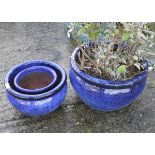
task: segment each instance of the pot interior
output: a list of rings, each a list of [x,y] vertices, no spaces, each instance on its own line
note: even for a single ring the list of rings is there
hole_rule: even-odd
[[[21,79],[20,78],[19,85],[19,86],[25,89],[33,90],[35,89],[39,89],[47,86],[50,85],[51,82],[52,84],[53,78],[49,73],[45,72],[33,72],[31,73],[30,73],[26,75]]]

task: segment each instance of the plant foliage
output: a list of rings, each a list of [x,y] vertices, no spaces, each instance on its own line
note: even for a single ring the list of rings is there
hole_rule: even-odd
[[[69,34],[71,31],[77,43],[81,50],[78,55],[78,59],[77,62],[81,70],[85,71],[87,73],[99,78],[117,80],[124,80],[129,79],[147,69],[147,65],[146,60],[149,55],[153,56],[155,54],[152,52],[154,48],[154,38],[155,32],[148,30],[148,23],[132,23],[134,22],[122,23],[119,22],[115,23],[103,23],[99,22],[93,23],[85,22],[87,23],[71,23]],[[148,68],[150,69],[153,69],[153,65]]]

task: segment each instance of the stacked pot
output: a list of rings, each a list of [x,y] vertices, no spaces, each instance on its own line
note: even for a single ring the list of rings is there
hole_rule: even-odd
[[[44,115],[55,110],[57,108],[58,108],[63,101],[66,95],[67,91],[66,73],[65,73],[64,69],[57,64],[53,62],[45,61],[41,60],[37,61],[31,61],[20,64],[14,67],[10,70],[6,76],[5,80],[6,94],[9,101],[16,109],[23,113],[27,115],[33,116]],[[25,81],[26,77],[28,78],[29,77],[29,80]],[[46,78],[42,78],[41,76],[46,76]],[[39,84],[39,87],[36,87],[37,84]],[[31,75],[35,76],[33,77],[30,78]],[[35,78],[36,75],[39,78]],[[25,86],[23,85],[26,84]],[[25,87],[28,86],[30,87]]]

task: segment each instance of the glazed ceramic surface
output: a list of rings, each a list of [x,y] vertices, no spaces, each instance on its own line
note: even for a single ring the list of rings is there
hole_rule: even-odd
[[[76,48],[73,53],[71,57],[70,69],[69,74],[71,83],[75,91],[83,102],[92,108],[97,110],[106,111],[111,111],[120,109],[129,105],[135,99],[141,94],[146,84],[147,79],[148,71],[145,71],[139,75],[130,80],[117,82],[110,80],[105,80],[93,77],[85,73],[79,69],[75,62],[77,53],[79,50],[79,48]]]
[[[45,91],[50,88],[50,89],[54,87],[54,83],[55,84],[57,79],[57,75],[55,71],[52,69],[48,67],[42,66],[33,66],[35,67],[30,67],[26,69],[25,69],[17,74],[14,79],[14,84],[16,88],[17,89],[21,92],[28,93],[37,93]],[[41,73],[48,73],[52,80],[50,84],[45,87],[44,87],[37,89],[28,89],[22,88],[19,84],[22,79],[28,75],[32,73],[36,73],[34,72]],[[31,84],[31,81],[30,82]]]
[[[22,64],[16,66],[10,70],[6,76],[5,80],[6,94],[9,101],[16,109],[23,113],[27,115],[33,116],[44,115],[55,110],[57,108],[58,108],[63,101],[66,95],[67,91],[66,73],[65,72],[62,67],[52,62],[39,60],[41,61],[32,61],[26,62]],[[34,67],[35,66],[43,66],[48,67],[55,71],[57,75],[57,78],[54,87],[52,88],[47,89],[47,91],[42,93],[32,94],[22,93],[16,89],[13,82],[16,75],[20,72],[30,67]]]

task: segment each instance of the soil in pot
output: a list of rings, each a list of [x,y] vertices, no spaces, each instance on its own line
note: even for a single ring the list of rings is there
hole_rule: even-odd
[[[23,89],[28,89],[32,90],[42,88],[48,86],[53,80],[53,79],[48,73],[42,72],[35,72],[31,73],[25,76],[21,79],[19,83],[20,87],[25,88]]]

